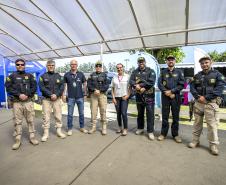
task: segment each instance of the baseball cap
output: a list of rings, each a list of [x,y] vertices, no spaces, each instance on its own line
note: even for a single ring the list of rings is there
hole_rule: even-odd
[[[166,58],[166,60],[172,59],[175,60],[175,57],[172,55],[168,55]]]
[[[137,62],[144,61],[146,61],[144,57],[139,57],[137,60]]]

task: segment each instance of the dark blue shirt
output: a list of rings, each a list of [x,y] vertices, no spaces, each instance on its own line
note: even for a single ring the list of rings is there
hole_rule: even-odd
[[[83,96],[83,90],[82,86],[83,84],[86,80],[86,79],[83,73],[79,71],[78,71],[74,74],[70,71],[68,72],[64,75],[64,83],[66,83],[67,84],[68,98],[73,98],[77,99],[79,98],[83,98],[84,94]]]
[[[161,91],[164,92],[168,90],[170,90],[175,94],[180,94],[180,91],[183,89],[184,85],[184,76],[181,70],[174,68],[171,72],[168,68],[161,70],[161,74],[158,81],[158,86]],[[164,93],[163,94],[164,96]]]

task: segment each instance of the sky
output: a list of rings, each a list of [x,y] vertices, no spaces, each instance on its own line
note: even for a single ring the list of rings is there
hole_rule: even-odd
[[[106,66],[109,62],[114,63],[122,63],[125,67],[127,69],[131,68],[133,66],[137,66],[137,61],[138,53],[131,55],[127,52],[120,52],[122,53],[104,54],[103,56],[103,60]],[[222,43],[222,44],[199,45],[195,46],[190,46],[182,47],[182,49],[186,56],[182,62],[185,63],[193,63],[194,59],[194,49],[195,47],[200,48],[206,52],[208,52],[207,53],[215,50],[219,52],[221,52],[226,51],[226,43]],[[90,62],[94,63],[99,60],[100,60],[100,55],[94,55],[92,56],[74,57],[78,62],[78,64]],[[63,59],[59,59],[55,60],[56,62],[56,67],[63,66],[68,63],[70,63],[70,60],[73,58],[67,58]],[[41,62],[44,66],[46,62],[44,61]]]

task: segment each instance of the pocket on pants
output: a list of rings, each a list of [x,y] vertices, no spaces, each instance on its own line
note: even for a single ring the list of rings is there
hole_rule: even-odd
[[[197,102],[195,102],[194,107],[194,115],[203,116],[204,116],[204,112],[200,110]]]
[[[206,109],[207,108],[213,111],[214,113],[214,115],[215,121],[219,122],[219,105],[216,103],[211,103],[213,102],[209,103],[206,105]]]

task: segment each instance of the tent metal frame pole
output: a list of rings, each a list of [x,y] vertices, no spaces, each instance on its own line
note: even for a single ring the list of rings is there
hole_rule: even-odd
[[[226,24],[221,24],[223,25],[209,26],[198,28],[196,28],[184,30],[179,30],[168,32],[163,32],[152,34],[148,34],[137,36],[126,37],[115,39],[109,40],[105,40],[105,42],[114,42],[124,40],[135,39],[143,37],[143,38],[147,37],[151,37],[163,35],[167,35],[171,34],[182,33],[188,32],[201,31],[213,29],[224,28],[226,27]],[[25,53],[17,55],[11,56],[6,56],[8,57],[23,56],[32,54],[37,53],[42,53],[51,51],[55,51],[65,49],[73,48],[77,46],[79,47],[84,46],[92,45],[96,44],[100,44],[101,42],[99,41],[97,42],[87,43],[79,45],[66,47],[59,48],[42,51],[40,51],[32,53]],[[213,41],[205,41],[203,42],[198,42],[196,43],[201,43],[205,44],[210,42],[213,43],[215,42]],[[186,44],[182,43],[180,44],[175,44],[171,46],[179,46],[177,45],[183,46]],[[186,45],[195,44],[195,42],[194,42],[193,43],[189,43]],[[166,46],[166,45],[161,46],[161,48],[167,47]],[[221,40],[222,42],[224,41],[225,43],[225,40]],[[220,41],[216,41],[215,43],[219,42]],[[153,47],[153,49],[155,48],[157,47]],[[128,48],[127,51],[129,50]],[[122,49],[121,51],[123,51]]]
[[[69,39],[67,40],[71,40],[69,41],[74,45],[76,45],[74,42],[66,33],[56,22],[54,22],[52,18],[43,10],[34,2],[31,0],[29,0],[32,5],[33,3],[33,7],[34,6],[47,17],[49,18],[47,19],[50,19],[53,24]],[[77,47],[75,48],[83,55],[85,54],[79,49],[81,48]]]
[[[15,52],[15,51],[1,43],[0,44],[1,45],[15,54],[15,56],[19,56],[20,55]]]
[[[6,70],[5,57],[3,57],[3,67],[4,73],[3,71],[4,77],[4,82],[6,82]],[[5,100],[6,109],[8,109],[8,101],[6,87],[4,86]]]
[[[143,35],[142,34],[139,24],[135,11],[132,4],[131,0],[127,0],[129,4],[131,10],[136,24],[139,34],[139,35]],[[145,44],[144,39],[142,37],[140,38],[142,43],[144,49],[146,47]]]
[[[186,0],[185,16],[186,20],[185,21],[185,29],[188,30],[189,24],[189,3],[190,5],[189,0]],[[187,46],[188,40],[188,32],[186,32],[185,35],[185,46]]]
[[[53,22],[52,21],[40,16],[34,14],[21,9],[10,6],[2,3],[0,3],[0,6],[8,7],[9,8],[22,12],[33,16],[44,20],[49,22]]]
[[[15,17],[15,16],[11,14],[7,11],[1,7],[0,8],[0,9],[8,15],[19,23],[28,30],[40,40],[48,47],[51,49],[52,49],[50,45],[43,39],[37,34],[34,32],[27,26],[22,22]],[[60,56],[54,49],[53,51],[54,53],[60,57]]]
[[[102,71],[104,71],[104,67],[103,54],[103,43],[101,43],[100,46],[100,60],[102,64]]]
[[[209,44],[226,43],[226,40],[218,40],[214,41],[208,41],[204,43],[202,42],[192,42],[188,43],[187,47],[188,46],[198,45]],[[148,49],[158,49],[165,48],[180,47],[184,46],[184,44],[178,43],[177,44],[161,46],[147,47],[145,48]],[[52,60],[53,59],[59,59],[68,58],[79,57],[83,57],[80,55],[69,55],[65,56],[57,57],[51,57]],[[108,54],[122,52],[127,52],[131,50],[132,49],[125,49],[121,50],[112,50],[112,52],[104,52],[104,54]],[[100,55],[100,51],[97,52],[89,53],[84,56],[99,55]],[[133,48],[133,50],[138,50],[142,48],[140,48]],[[47,60],[50,59],[50,58],[43,58],[43,60]],[[6,58],[12,57],[14,56],[6,56]],[[16,57],[15,55],[14,57]]]
[[[79,0],[75,0],[85,14],[96,30],[100,36],[102,40],[103,44],[104,42],[105,44],[110,52],[111,52],[111,49],[107,43],[107,41],[106,43],[103,35],[100,30],[97,26],[93,20],[84,7]]]
[[[19,43],[31,52],[35,52],[32,50],[27,46],[16,38],[4,30],[2,29],[0,29],[1,31],[5,33],[5,35],[7,35]],[[42,60],[43,59],[39,56],[37,55],[39,54],[34,53],[38,58]]]

